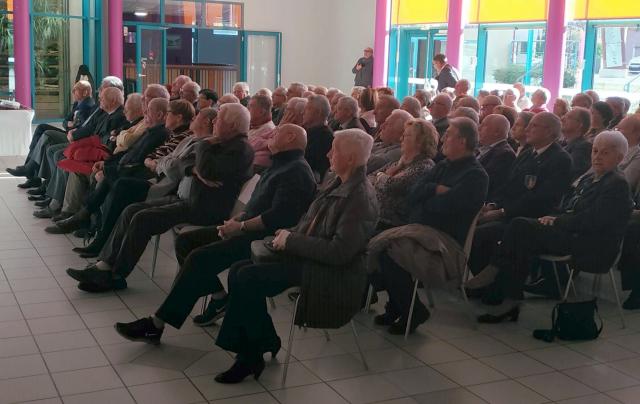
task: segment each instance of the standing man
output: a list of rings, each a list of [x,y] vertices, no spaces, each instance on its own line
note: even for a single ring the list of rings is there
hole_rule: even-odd
[[[355,75],[355,86],[361,86],[366,88],[372,86],[373,78],[373,50],[370,46],[364,49],[364,56],[358,60],[352,71]]]
[[[437,74],[434,78],[438,81],[437,92],[440,92],[444,89],[449,87],[451,88],[455,88],[456,84],[459,79],[459,75],[455,68],[447,63],[446,55],[442,54],[436,54],[433,58],[433,65],[436,70]]]

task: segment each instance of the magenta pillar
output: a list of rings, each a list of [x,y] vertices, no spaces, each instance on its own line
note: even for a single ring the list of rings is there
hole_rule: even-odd
[[[448,63],[456,68],[456,69],[461,70],[462,53],[464,37],[464,29],[466,24],[467,10],[467,0],[449,0],[447,32],[446,54]]]
[[[31,80],[31,51],[30,35],[31,31],[30,26],[29,5],[29,1],[14,1],[13,19],[14,25],[14,50],[15,94],[16,101],[26,106],[32,107],[31,93],[32,89]]]
[[[387,78],[387,65],[389,53],[389,37],[391,18],[391,0],[376,0],[375,34],[374,45],[374,62],[373,87],[386,86]]]
[[[563,82],[565,58],[565,46],[567,19],[566,0],[555,0],[549,2],[549,7],[548,11],[543,72],[543,86],[550,91],[551,98],[548,105],[552,105],[553,100],[558,97],[563,86]]]
[[[109,75],[116,76],[122,78],[123,76],[123,11],[122,0],[108,0],[108,32],[109,64]]]

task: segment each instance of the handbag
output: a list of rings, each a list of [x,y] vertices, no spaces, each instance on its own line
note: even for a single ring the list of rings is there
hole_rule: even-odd
[[[597,338],[603,330],[603,322],[598,312],[597,299],[579,302],[563,302],[556,305],[552,312],[552,329],[548,330],[534,330],[533,334],[534,338],[550,342],[556,337],[562,340],[592,340]],[[599,325],[596,324],[595,318],[598,319]]]

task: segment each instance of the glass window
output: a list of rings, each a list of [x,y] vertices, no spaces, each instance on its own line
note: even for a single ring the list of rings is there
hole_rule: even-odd
[[[593,89],[597,91],[603,99],[609,96],[624,96],[632,101],[632,112],[640,100],[640,28],[633,26],[609,26],[597,28],[596,51],[594,65]]]
[[[123,0],[123,19],[126,21],[133,21],[141,23],[161,23],[160,8],[160,0]]]
[[[206,3],[205,24],[208,27],[240,28],[243,28],[242,4],[224,3]]]
[[[584,66],[585,32],[586,28],[586,24],[583,20],[578,22],[569,22],[566,33],[566,40],[565,61],[563,87],[561,91],[561,97],[569,99],[581,90],[582,80],[582,74]]]
[[[14,67],[13,27],[12,16],[11,12],[7,14],[3,13],[0,16],[0,96],[9,97],[15,90]]]
[[[32,0],[32,6],[33,12],[37,13],[60,14],[74,16],[83,16],[83,2],[79,0]]]
[[[170,24],[191,25],[200,25],[200,20],[202,17],[202,3],[198,2],[197,3],[192,0],[165,0],[165,22]]]
[[[508,29],[489,29],[487,33],[487,45],[484,84],[485,89],[505,89],[509,87],[515,82],[522,82],[528,86],[540,86],[542,82],[542,73],[544,53],[545,29],[531,28],[510,28]]]
[[[475,87],[475,73],[477,65],[477,45],[478,29],[476,25],[472,27],[466,27],[464,31],[464,37],[462,57],[460,65],[461,69],[461,78],[467,79],[471,84],[470,94],[472,94]]]

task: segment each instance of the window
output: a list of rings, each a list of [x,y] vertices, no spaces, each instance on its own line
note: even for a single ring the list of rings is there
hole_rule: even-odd
[[[0,1],[0,96],[5,97],[11,97],[15,91],[14,68],[13,28],[13,20],[12,9],[8,9],[6,1]]]

